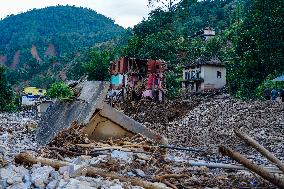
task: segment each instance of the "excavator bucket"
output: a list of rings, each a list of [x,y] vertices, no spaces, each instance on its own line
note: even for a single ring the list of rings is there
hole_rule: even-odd
[[[70,127],[72,123],[76,121],[80,125],[85,125],[83,130],[90,140],[105,140],[111,138],[120,138],[132,136],[136,134],[140,134],[149,139],[161,144],[166,144],[166,139],[153,131],[149,130],[145,126],[113,108],[108,104],[104,102],[109,88],[109,82],[93,81],[86,81],[78,84],[74,87],[76,91],[80,91],[80,95],[73,101],[57,101],[50,106],[40,122],[37,132],[37,138],[40,144],[47,144],[62,130]]]

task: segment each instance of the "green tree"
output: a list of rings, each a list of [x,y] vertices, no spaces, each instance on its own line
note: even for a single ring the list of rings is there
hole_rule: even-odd
[[[113,57],[110,52],[102,52],[95,50],[90,50],[88,53],[88,55],[89,61],[83,64],[83,66],[87,75],[89,80],[106,81],[107,81],[110,79],[109,68],[109,64]]]
[[[48,90],[47,95],[51,98],[56,98],[60,99],[71,98],[74,96],[74,93],[72,89],[64,83],[62,82],[56,82],[55,84],[54,82]]]
[[[8,82],[6,73],[6,69],[4,67],[0,66],[0,111],[10,111],[13,106],[14,94],[11,86]]]
[[[259,91],[257,90],[258,86],[263,85],[263,83],[270,74],[279,73],[284,73],[284,42],[283,38],[284,34],[283,16],[284,2],[280,0],[273,1],[265,0],[253,0],[250,7],[248,7],[249,11],[243,21],[235,24],[228,30],[226,34],[231,44],[231,49],[227,49],[228,69],[228,78],[230,90],[232,93],[242,98],[254,98]]]

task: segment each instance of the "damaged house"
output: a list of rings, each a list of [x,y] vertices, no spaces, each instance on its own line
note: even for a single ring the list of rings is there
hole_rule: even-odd
[[[124,57],[110,63],[111,85],[110,87],[111,95],[118,96],[123,98],[127,95],[134,99],[138,100],[142,98],[148,98],[153,99],[156,101],[163,101],[166,90],[165,87],[165,72],[167,69],[166,62],[160,60],[142,59]]]
[[[202,56],[194,61],[192,64],[185,65],[183,68],[183,80],[181,81],[182,87],[182,89],[187,90],[190,92],[201,92],[205,91],[218,89],[223,88],[226,84],[226,71],[225,64],[220,61],[217,57],[207,58],[209,57]]]
[[[225,64],[216,56],[202,56],[188,64],[183,67],[183,80],[181,81],[182,89],[191,92],[201,92],[214,90],[222,88],[226,85],[226,71]],[[200,37],[205,41],[207,41],[212,38],[216,35],[215,30],[211,27],[207,27],[195,33],[191,38]]]

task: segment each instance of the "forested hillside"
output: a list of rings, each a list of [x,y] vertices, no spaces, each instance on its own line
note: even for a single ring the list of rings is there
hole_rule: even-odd
[[[113,20],[102,15],[90,9],[71,6],[57,6],[55,7],[49,7],[42,9],[36,9],[17,15],[11,15],[0,21],[0,64],[4,64],[12,70],[12,77],[9,77],[13,84],[20,80],[25,81],[30,80],[34,77],[39,77],[39,73],[44,76],[49,75],[56,75],[55,72],[62,70],[64,64],[72,60],[76,54],[87,48],[95,46],[105,47],[105,44],[111,46],[122,43],[121,39],[125,33],[125,29],[115,24]],[[49,73],[45,72],[49,69]]]

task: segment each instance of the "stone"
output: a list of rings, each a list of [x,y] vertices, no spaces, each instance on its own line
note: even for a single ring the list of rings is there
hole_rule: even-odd
[[[7,179],[1,179],[0,182],[0,189],[2,189],[7,188],[8,184],[6,180]]]
[[[87,174],[87,170],[85,165],[78,165],[72,164],[70,165],[69,166],[69,176],[72,177],[85,176]]]
[[[58,171],[51,171],[50,174],[51,178],[56,179],[54,180],[58,180],[59,176],[60,175]]]
[[[56,180],[52,180],[51,183],[50,181],[46,187],[46,189],[56,189],[57,185],[58,185],[58,181]]]
[[[122,162],[128,163],[132,163],[133,157],[133,153],[131,152],[126,152],[117,150],[113,150],[111,154],[111,156],[113,159],[117,159]]]
[[[127,176],[134,177],[136,175],[132,172],[127,172]]]
[[[49,166],[44,166],[42,167],[41,167],[34,169],[31,175],[31,181],[33,182],[36,187],[43,188],[45,187],[45,185],[48,181],[49,176],[51,171],[55,171],[53,170],[55,169]]]
[[[14,182],[12,178],[8,178],[7,181],[8,184],[12,185]]]
[[[144,178],[146,176],[144,172],[145,171],[143,171],[139,169],[136,169],[134,170],[137,175]]]
[[[143,153],[138,153],[137,152],[136,157],[142,160],[146,160],[147,161],[151,160],[151,156]]]
[[[59,172],[62,176],[64,173],[64,172],[68,172],[69,168],[69,166],[64,166],[59,168]]]
[[[106,155],[100,155],[96,157],[94,157],[91,159],[90,160],[90,165],[95,165],[102,162],[107,162],[106,157],[108,156]]]
[[[67,182],[63,179],[61,179],[58,184],[57,188],[65,188],[65,186],[69,183]]]
[[[45,185],[44,180],[43,180],[39,178],[38,178],[34,180],[33,181],[33,182],[36,188],[37,187],[41,189],[44,189],[45,187]]]
[[[18,183],[16,184],[15,184],[11,186],[7,187],[7,189],[29,189],[29,187],[28,187],[23,183]]]
[[[120,185],[116,184],[117,185],[111,186],[110,185],[109,189],[122,189],[124,188]]]

